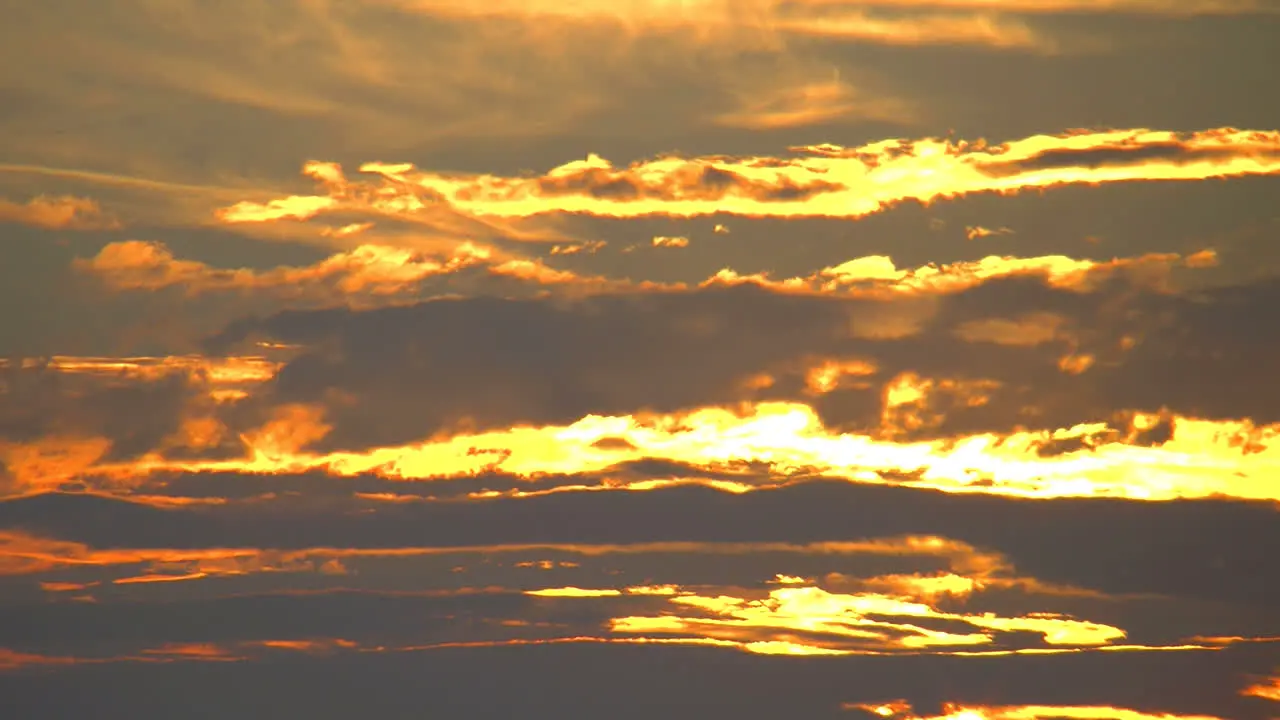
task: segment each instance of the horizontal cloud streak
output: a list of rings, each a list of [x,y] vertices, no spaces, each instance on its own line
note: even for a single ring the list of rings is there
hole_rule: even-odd
[[[381,178],[380,192],[367,184],[350,184],[336,165],[312,162],[306,170],[325,185],[329,195],[296,196],[263,204],[243,202],[219,211],[219,219],[231,223],[310,218],[330,210],[410,217],[439,206],[474,216],[517,218],[560,212],[623,218],[661,216],[686,218],[724,213],[752,217],[798,218],[803,217],[855,218],[882,211],[907,199],[923,202],[981,192],[1011,193],[1063,185],[1134,181],[1191,180],[1280,173],[1280,133],[1223,129],[1184,134],[1139,129],[1037,136],[993,146],[938,140],[889,140],[857,148],[823,145],[792,148],[796,155],[788,158],[664,157],[619,168],[597,156],[559,166],[536,178],[432,173],[404,164],[365,163],[360,170]]]

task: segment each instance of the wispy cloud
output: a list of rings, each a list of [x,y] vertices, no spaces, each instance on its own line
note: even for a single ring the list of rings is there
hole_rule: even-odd
[[[1255,697],[1280,702],[1280,676],[1276,676],[1260,680],[1259,682],[1249,685],[1241,691],[1244,696]]]
[[[0,198],[0,223],[11,222],[49,229],[95,230],[116,229],[120,227],[119,221],[104,211],[95,200],[71,196],[52,196],[36,196],[25,203],[18,203]]]
[[[986,706],[952,703],[945,703],[941,715],[921,715],[914,712],[911,704],[904,701],[885,701],[877,703],[847,703],[845,709],[866,711],[891,720],[1221,720],[1219,716],[1164,713],[1150,713],[1134,709],[1104,706],[1061,706],[1039,705],[1009,706]]]
[[[633,33],[689,31],[702,41],[732,42],[752,33],[824,37],[833,39],[901,45],[968,44],[998,48],[1034,49],[1049,44],[1021,22],[989,12],[960,14],[956,10],[995,10],[980,3],[974,5],[932,8],[926,3],[897,5],[896,10],[915,10],[915,14],[877,14],[871,6],[877,3],[819,2],[784,3],[777,0],[701,0],[674,4],[657,0],[620,4],[594,1],[567,4],[536,0],[532,2],[498,1],[480,6],[452,0],[391,0],[391,4],[410,10],[451,17],[587,24],[613,23]],[[951,11],[936,13],[937,8]]]

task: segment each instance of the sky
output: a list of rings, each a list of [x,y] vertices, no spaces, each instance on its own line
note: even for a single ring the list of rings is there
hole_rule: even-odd
[[[1280,1],[1234,0],[0,0],[0,550],[0,716],[8,718],[883,718],[887,720],[1272,720],[1280,717],[1280,133],[1280,93],[1267,90],[1280,63]]]

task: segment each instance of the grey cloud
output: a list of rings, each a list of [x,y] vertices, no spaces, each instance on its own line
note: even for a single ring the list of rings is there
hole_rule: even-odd
[[[922,713],[938,713],[941,703],[1096,705],[1258,720],[1267,718],[1267,707],[1234,694],[1247,673],[1265,673],[1274,659],[1254,648],[1205,654],[1158,653],[1154,654],[1107,653],[1085,656],[992,658],[901,658],[886,662],[880,658],[807,659],[752,656],[695,648],[563,646],[465,649],[426,653],[343,655],[324,659],[286,657],[255,663],[85,666],[52,673],[35,671],[0,676],[0,691],[21,717],[78,718],[89,712],[102,720],[189,715],[196,697],[201,710],[221,716],[268,717],[283,711],[321,720],[362,716],[409,719],[429,714],[447,717],[510,718],[610,717],[618,719],[732,717],[747,720],[782,717],[829,719],[856,717],[840,704],[906,698]],[[264,707],[263,698],[276,699],[283,707]]]
[[[1120,274],[1088,294],[1054,289],[1035,279],[1011,277],[992,280],[963,292],[924,300],[881,301],[781,294],[749,286],[676,293],[600,296],[582,300],[505,300],[489,298],[432,301],[409,307],[354,312],[342,309],[287,313],[234,324],[208,345],[221,352],[248,338],[262,336],[311,348],[287,366],[256,400],[263,407],[286,402],[325,402],[326,392],[342,391],[344,400],[327,405],[335,431],[316,448],[356,448],[414,441],[443,429],[508,427],[514,423],[561,424],[592,414],[626,414],[645,409],[662,412],[747,399],[810,401],[833,429],[874,432],[880,421],[880,388],[900,372],[914,372],[926,378],[997,381],[984,405],[953,403],[938,426],[917,429],[914,438],[977,432],[1007,432],[1011,427],[1056,428],[1097,421],[1126,422],[1131,410],[1172,412],[1215,419],[1250,417],[1261,424],[1280,420],[1280,388],[1265,373],[1280,348],[1257,329],[1276,324],[1277,280],[1180,295],[1154,292]],[[968,320],[1015,318],[1031,312],[1060,314],[1067,336],[1028,347],[962,340],[952,333]],[[817,398],[805,393],[804,374],[820,357],[867,357],[879,367],[866,389],[840,389]],[[908,303],[931,302],[924,324],[893,340],[854,337],[851,328],[892,322]],[[1059,360],[1070,353],[1091,355],[1095,364],[1082,374],[1061,372]],[[754,394],[742,388],[743,380],[763,371],[779,382]]]
[[[1266,608],[1280,601],[1280,578],[1272,569],[1271,548],[1280,542],[1271,504],[1212,501],[1146,502],[1060,499],[1045,502],[821,481],[737,495],[696,487],[634,492],[561,493],[524,499],[497,499],[480,502],[392,504],[367,513],[332,507],[310,510],[224,507],[161,510],[124,501],[74,495],[47,495],[0,503],[0,526],[89,544],[94,547],[238,547],[287,549],[313,547],[446,547],[530,543],[630,543],[664,541],[808,543],[829,540],[871,539],[911,534],[939,535],[1003,553],[1022,575],[1114,593],[1153,593]]]

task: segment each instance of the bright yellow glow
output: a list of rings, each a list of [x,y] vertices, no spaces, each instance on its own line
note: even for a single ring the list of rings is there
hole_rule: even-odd
[[[793,148],[793,157],[663,157],[619,168],[597,155],[562,165],[534,178],[432,173],[406,164],[365,163],[359,170],[382,179],[382,184],[352,183],[334,163],[311,162],[303,169],[329,190],[325,195],[288,197],[261,204],[246,201],[218,212],[224,222],[264,222],[282,219],[307,219],[325,212],[363,212],[381,216],[410,216],[435,209],[440,202],[465,215],[519,218],[557,211],[623,218],[650,216],[692,217],[726,213],[751,217],[862,217],[908,199],[924,202],[982,192],[1010,193],[1069,184],[1093,184],[1142,180],[1198,180],[1280,172],[1280,132],[1247,131],[1224,128],[1186,134],[1142,129],[1034,136],[996,146],[934,139],[893,139],[855,148],[826,145]],[[1085,152],[1114,153],[1114,163],[1090,164]],[[1166,157],[1141,154],[1143,148],[1169,149]],[[1072,152],[1080,155],[1077,163],[1070,162]]]
[[[310,453],[305,448],[331,431],[319,407],[300,405],[281,407],[270,422],[241,436],[249,454],[236,460],[178,461],[152,455],[128,464],[97,464],[93,472],[134,481],[146,472],[168,470],[276,473],[323,470],[336,475],[375,474],[391,479],[418,480],[463,476],[495,470],[529,478],[548,473],[601,472],[619,463],[647,458],[671,460],[710,470],[730,471],[745,461],[770,464],[774,477],[752,482],[717,481],[719,488],[744,492],[764,484],[786,482],[789,475],[819,473],[856,482],[1026,497],[1114,497],[1156,501],[1183,498],[1230,497],[1255,500],[1280,500],[1280,492],[1270,480],[1280,469],[1280,426],[1256,426],[1248,421],[1213,421],[1175,416],[1171,438],[1156,446],[1132,445],[1141,427],[1117,434],[1102,422],[1049,431],[980,434],[931,441],[903,442],[852,433],[838,434],[825,429],[813,409],[802,403],[764,402],[729,408],[710,407],[683,413],[637,416],[589,416],[569,426],[522,427],[360,452]],[[1043,457],[1037,450],[1049,443],[1074,438],[1083,441],[1080,449]],[[614,481],[603,488],[637,490],[668,486],[671,481],[644,481],[634,485]],[[101,457],[105,445],[77,459],[82,472]],[[894,423],[919,418],[919,399],[908,391],[914,414],[894,415]],[[917,386],[900,381],[892,387],[905,392]],[[1146,423],[1146,415],[1135,414],[1134,423]]]
[[[972,706],[954,704],[944,704],[942,715],[926,717],[915,713],[909,703],[899,700],[880,703],[846,703],[843,708],[867,710],[883,717],[898,720],[1223,720],[1214,716],[1149,713],[1123,708],[1104,706]]]
[[[766,598],[750,599],[725,595],[709,596],[683,591],[673,593],[670,602],[677,607],[662,615],[618,617],[610,622],[611,631],[626,633],[670,633],[745,642],[749,644],[784,642],[825,654],[845,654],[863,651],[946,649],[998,644],[995,633],[1024,632],[1040,633],[1046,645],[1068,648],[1086,648],[1110,645],[1125,638],[1125,631],[1115,627],[1042,612],[1018,617],[1003,617],[990,613],[971,614],[941,611],[928,603],[927,596],[938,592],[921,578],[925,593],[914,599],[868,592],[852,594],[830,592],[815,586],[788,586],[770,590]],[[966,633],[941,632],[919,624],[931,620],[952,621],[970,625],[975,631]],[[681,614],[680,606],[696,609],[696,614]],[[797,632],[811,635],[812,639],[801,640]]]

